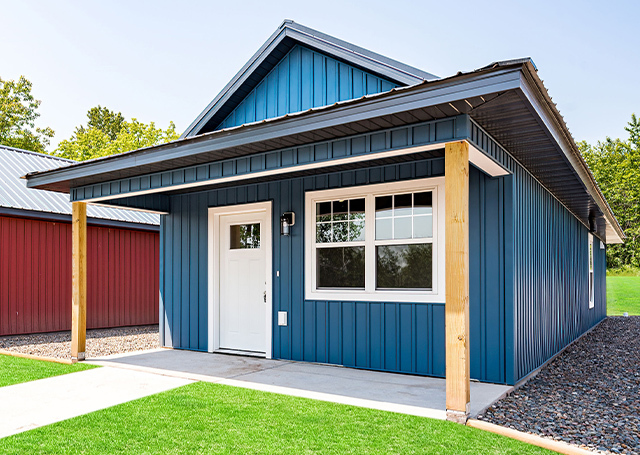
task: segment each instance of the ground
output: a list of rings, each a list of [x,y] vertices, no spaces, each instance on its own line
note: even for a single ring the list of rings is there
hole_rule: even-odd
[[[432,454],[551,454],[548,451],[497,435],[444,421],[355,407],[208,383],[200,382],[5,438],[0,440],[0,454],[41,453],[53,454],[72,453],[104,454],[121,453],[157,453],[170,454],[195,453],[245,454],[252,453],[285,454],[369,454],[373,453]]]
[[[535,377],[508,397],[496,403],[478,418],[482,420],[592,448],[619,453],[639,455],[640,449],[640,317],[610,317],[573,344]]]
[[[9,356],[4,355],[0,355],[0,387],[26,382],[53,376],[75,372],[96,367],[86,364],[79,364],[71,365],[49,362],[37,361]]]
[[[631,315],[640,315],[640,276],[607,276],[607,311],[608,315],[622,315],[625,311]]]
[[[143,326],[87,330],[86,357],[92,358],[115,354],[151,349],[159,347],[158,325]],[[0,349],[40,356],[69,359],[71,358],[71,332],[55,332],[51,333],[7,336],[0,337]]]

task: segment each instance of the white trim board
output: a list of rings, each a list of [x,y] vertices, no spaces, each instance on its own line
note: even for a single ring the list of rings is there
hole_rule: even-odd
[[[220,266],[219,236],[220,228],[220,216],[234,214],[265,212],[267,220],[264,231],[261,235],[261,243],[264,239],[266,260],[265,273],[267,298],[266,319],[266,350],[265,354],[268,359],[272,358],[272,329],[273,307],[273,293],[272,266],[273,262],[272,247],[272,201],[265,202],[208,208],[208,308],[208,352],[215,352],[220,348],[219,341],[219,312],[220,298],[219,294],[220,286],[219,282],[220,276],[219,270]]]
[[[90,203],[143,195],[161,193],[185,189],[201,187],[259,178],[275,175],[281,175],[314,169],[319,169],[353,163],[369,161],[441,149],[445,147],[445,142],[440,143],[418,146],[354,156],[295,166],[220,178],[212,180],[207,180],[145,190],[136,191],[127,193],[79,200],[74,202],[86,202]],[[470,152],[469,157],[470,163],[492,177],[511,174],[490,157],[465,140],[469,145]],[[453,140],[449,142],[457,142]]]

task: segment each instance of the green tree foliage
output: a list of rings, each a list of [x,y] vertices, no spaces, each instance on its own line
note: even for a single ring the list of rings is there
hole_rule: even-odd
[[[127,122],[120,112],[116,113],[104,107],[98,106],[89,110],[87,114],[88,119],[87,126],[78,126],[70,139],[61,141],[55,153],[58,156],[79,161],[121,153],[145,147],[154,146],[174,140],[179,137],[175,129],[175,125],[171,121],[167,129],[157,128],[154,122],[147,124],[141,122],[134,118]]]
[[[35,99],[31,93],[32,83],[22,75],[17,81],[0,79],[0,144],[4,145],[39,152],[44,152],[54,134],[53,130],[48,127],[43,128],[35,127],[35,121],[41,115],[36,111],[42,102]]]
[[[119,112],[117,113],[99,105],[90,109],[87,114],[88,120],[87,125],[87,129],[95,128],[102,131],[108,136],[110,140],[116,140],[118,134],[121,130],[125,122],[125,117]],[[85,131],[84,127],[80,125],[79,130]]]
[[[625,243],[620,245],[611,245],[607,250],[607,266],[616,268],[625,266],[640,267],[640,121],[634,113],[625,130],[630,134],[628,140],[606,138],[604,142],[599,142],[595,145],[591,145],[583,141],[578,145],[584,157],[627,237]]]

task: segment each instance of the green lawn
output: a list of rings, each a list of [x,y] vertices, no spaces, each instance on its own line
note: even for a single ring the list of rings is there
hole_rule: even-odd
[[[607,276],[607,315],[622,315],[625,311],[631,315],[640,315],[640,276]]]
[[[14,357],[6,355],[0,355],[0,387],[44,378],[94,368],[95,366],[84,364],[69,365],[57,363]]]
[[[0,454],[40,453],[53,454],[107,454],[120,453],[143,454],[313,454],[388,454],[551,454],[545,450],[486,432],[447,422],[226,386],[200,382],[166,392],[16,435],[0,440]]]

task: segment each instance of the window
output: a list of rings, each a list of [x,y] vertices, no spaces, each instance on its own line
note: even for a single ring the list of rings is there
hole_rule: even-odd
[[[258,223],[253,224],[231,225],[230,228],[230,249],[260,249],[260,224]]]
[[[440,178],[314,192],[306,194],[306,293],[308,299],[386,301],[444,301],[444,273],[438,273],[437,264],[444,265],[444,245],[439,245],[445,238],[436,236],[438,232],[444,232],[444,214],[437,211],[444,209],[444,179]]]
[[[593,235],[589,233],[588,260],[588,266],[589,274],[588,272],[589,286],[589,309],[593,309],[595,305],[594,292],[594,254]]]

